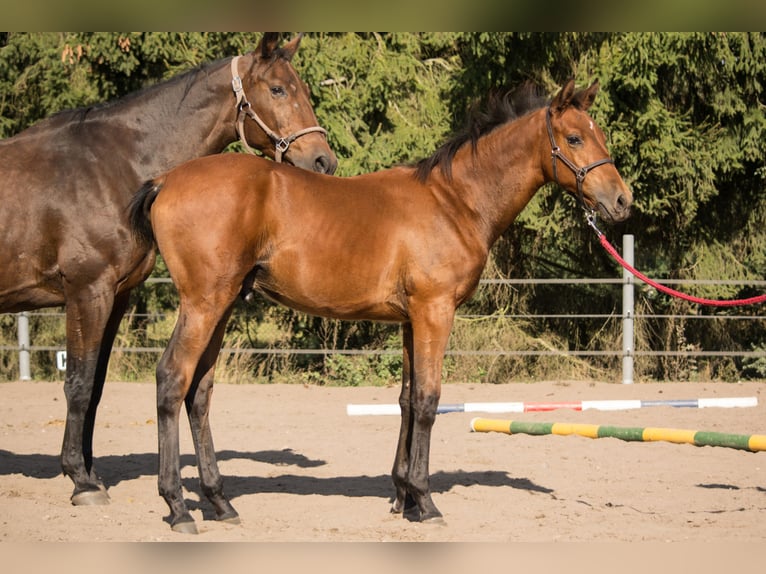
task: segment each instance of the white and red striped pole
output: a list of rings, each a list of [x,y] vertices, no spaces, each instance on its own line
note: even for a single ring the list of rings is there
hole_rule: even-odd
[[[729,397],[725,398],[709,398],[658,400],[595,400],[560,402],[481,402],[440,405],[437,409],[437,414],[441,414],[457,412],[510,413],[537,412],[551,411],[559,409],[570,409],[578,411],[593,410],[627,410],[659,406],[666,406],[682,408],[709,408],[714,407],[725,408],[757,406],[758,402],[757,397]],[[400,415],[400,408],[398,404],[347,404],[347,415],[351,416],[372,415]]]

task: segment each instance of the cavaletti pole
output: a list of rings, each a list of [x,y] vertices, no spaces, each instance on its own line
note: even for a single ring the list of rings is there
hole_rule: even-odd
[[[644,408],[656,406],[665,406],[691,408],[702,408],[719,407],[724,408],[757,406],[758,402],[757,397],[728,397],[724,398],[706,398],[675,400],[603,400],[560,402],[483,402],[438,405],[437,414],[457,412],[512,413],[553,411],[559,409],[571,409],[576,411],[595,410],[626,410]],[[347,414],[351,416],[372,415],[400,415],[400,409],[398,404],[347,404]]]
[[[606,425],[567,423],[532,422],[475,418],[471,422],[470,429],[475,432],[498,432],[508,434],[547,435],[576,435],[591,438],[614,438],[625,441],[651,442],[660,441],[699,446],[713,446],[730,448],[754,452],[766,450],[766,435],[748,435],[666,428],[644,427],[621,427]]]

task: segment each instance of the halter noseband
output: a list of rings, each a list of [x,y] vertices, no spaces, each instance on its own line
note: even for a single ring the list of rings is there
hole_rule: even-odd
[[[293,142],[300,137],[309,133],[316,132],[322,133],[326,137],[327,133],[324,128],[317,126],[310,127],[302,129],[286,137],[281,137],[268,127],[253,109],[245,94],[241,78],[238,74],[237,64],[240,56],[236,56],[231,60],[232,88],[236,96],[237,120],[236,127],[240,140],[246,151],[252,154],[255,153],[247,143],[244,132],[244,118],[245,114],[256,122],[271,140],[275,147],[275,162],[281,162],[282,156]]]
[[[599,160],[582,167],[578,167],[561,152],[560,148],[556,143],[554,136],[551,121],[552,111],[549,106],[546,112],[546,125],[552,149],[551,151],[554,181],[560,185],[557,173],[557,160],[560,160],[575,174],[577,186],[577,199],[584,209],[588,212],[593,212],[593,209],[588,208],[584,200],[582,186],[584,180],[586,176],[592,169],[605,164],[614,163],[613,159],[609,157]]]

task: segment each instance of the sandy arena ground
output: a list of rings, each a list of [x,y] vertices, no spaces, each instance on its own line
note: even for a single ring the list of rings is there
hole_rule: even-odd
[[[100,407],[96,433],[96,467],[109,489],[111,505],[99,507],[75,507],[70,504],[71,482],[60,473],[59,456],[65,411],[62,383],[13,382],[0,384],[0,541],[7,543],[47,541],[86,542],[186,541],[225,542],[355,542],[606,543],[699,543],[694,547],[726,544],[748,548],[752,558],[763,557],[766,546],[766,453],[658,442],[651,443],[577,437],[513,435],[469,432],[471,413],[439,414],[433,434],[431,465],[433,498],[446,517],[446,526],[413,524],[387,512],[393,490],[389,476],[399,425],[398,416],[346,416],[347,403],[397,403],[398,388],[334,388],[294,385],[217,385],[210,418],[227,492],[243,521],[237,526],[217,523],[207,502],[200,499],[194,458],[186,420],[182,420],[182,471],[187,500],[201,532],[196,536],[172,533],[167,522],[167,507],[156,491],[157,430],[152,383],[108,383]],[[766,434],[766,386],[761,383],[633,384],[543,382],[530,384],[444,386],[441,403],[634,399],[694,399],[704,397],[758,397],[756,408],[692,408],[654,407],[625,411],[577,411],[564,409],[548,412],[480,416],[530,421],[576,422],[637,427],[663,427],[743,434]],[[730,570],[731,555],[721,565]]]

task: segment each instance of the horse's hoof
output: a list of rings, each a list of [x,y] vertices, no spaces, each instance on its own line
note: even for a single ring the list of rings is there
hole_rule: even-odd
[[[401,513],[404,519],[413,522],[421,522],[422,520],[421,514],[419,509],[416,505],[412,507],[405,507]]]
[[[110,497],[105,489],[100,489],[98,490],[88,490],[73,494],[71,498],[71,503],[76,506],[95,506],[108,505],[110,502]]]
[[[173,524],[170,528],[175,532],[183,534],[189,534],[196,535],[198,534],[198,530],[194,521],[184,521]]]
[[[226,506],[228,507],[225,511],[220,513],[216,515],[216,520],[227,524],[238,525],[242,523],[239,516],[235,509],[227,502]]]
[[[430,518],[426,518],[421,521],[422,523],[430,525],[443,526],[448,525],[442,516],[435,516]]]

